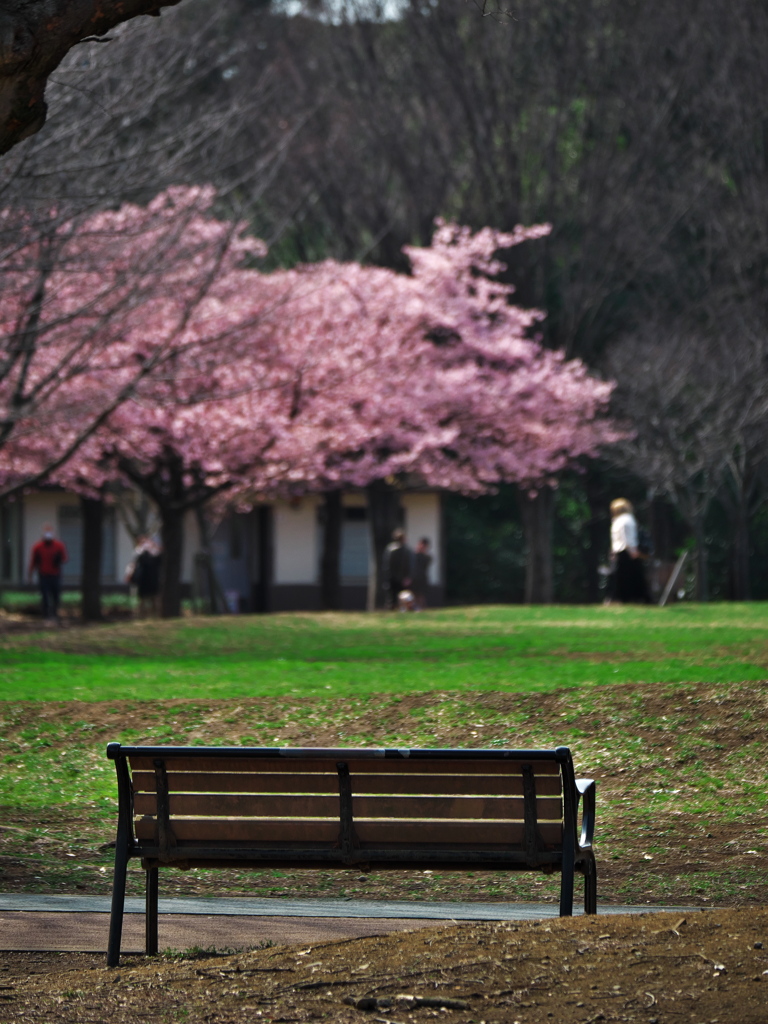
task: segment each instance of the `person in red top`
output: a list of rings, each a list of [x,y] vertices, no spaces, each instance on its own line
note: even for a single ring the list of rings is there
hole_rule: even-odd
[[[35,571],[37,572],[42,601],[43,618],[47,621],[56,619],[58,615],[61,579],[61,566],[68,560],[65,545],[60,541],[55,539],[51,525],[46,523],[44,526],[41,540],[33,546],[28,570],[31,583]]]

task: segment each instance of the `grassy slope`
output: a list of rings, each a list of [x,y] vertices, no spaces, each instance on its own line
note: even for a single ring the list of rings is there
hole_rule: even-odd
[[[670,609],[501,607],[439,611],[416,616],[312,615],[185,620],[177,623],[138,623],[101,629],[76,630],[7,639],[0,650],[0,700],[67,700],[154,699],[157,695],[206,699],[250,696],[397,693],[431,690],[543,691],[588,683],[605,684],[632,681],[743,681],[768,676],[768,616],[763,605],[679,606]]]
[[[141,624],[7,638],[0,660],[5,703],[0,703],[0,802],[4,807],[0,843],[0,889],[107,892],[110,853],[100,848],[112,834],[114,781],[103,751],[106,740],[201,743],[501,746],[572,745],[580,773],[599,779],[599,856],[603,899],[657,902],[768,901],[765,744],[768,691],[765,668],[768,615],[762,606],[678,607],[671,609],[498,608],[435,612],[420,616],[288,616]],[[538,879],[399,877],[361,883],[348,874],[292,876],[264,872],[247,878],[171,874],[164,891],[235,891],[340,895],[517,898],[554,892],[552,884]]]

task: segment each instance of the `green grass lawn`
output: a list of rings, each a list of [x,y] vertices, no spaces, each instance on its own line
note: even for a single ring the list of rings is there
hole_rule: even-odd
[[[262,617],[191,618],[172,623],[139,622],[88,630],[77,629],[6,638],[0,647],[0,700],[72,700],[152,699],[158,696],[219,699],[252,696],[395,693],[433,690],[538,692],[588,684],[602,685],[628,682],[741,681],[768,677],[768,605],[685,605],[665,609],[616,607],[496,607],[435,611],[417,615],[285,615]]]
[[[134,623],[0,636],[0,891],[108,892],[115,811],[114,768],[104,755],[106,741],[206,744],[508,747],[571,746],[579,773],[598,779],[598,855],[601,899],[617,902],[718,903],[768,902],[768,768],[768,605],[679,605],[671,608],[493,607],[433,611],[418,615],[287,615]],[[209,872],[169,873],[164,893],[242,892],[265,895],[496,899],[554,898],[558,883],[532,876],[423,876],[396,872],[362,882],[353,873]]]

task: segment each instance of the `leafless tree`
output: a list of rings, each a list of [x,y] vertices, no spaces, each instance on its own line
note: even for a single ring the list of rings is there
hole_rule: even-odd
[[[734,328],[726,335],[707,337],[685,328],[670,329],[663,324],[649,325],[642,332],[613,346],[607,364],[619,383],[613,406],[631,424],[633,435],[613,450],[611,458],[646,481],[651,496],[666,496],[674,503],[691,530],[696,541],[698,597],[707,600],[708,589],[706,517],[714,501],[721,500],[731,517],[737,554],[735,564],[739,596],[748,597],[748,528],[750,516],[765,498],[766,472],[765,452],[768,441],[768,340],[764,335],[740,336]]]

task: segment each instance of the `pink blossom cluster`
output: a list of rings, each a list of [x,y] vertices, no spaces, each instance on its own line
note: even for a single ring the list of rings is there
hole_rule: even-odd
[[[51,219],[47,233],[17,211],[0,211],[3,281],[0,293],[0,434],[0,486],[53,466],[57,482],[88,490],[119,474],[162,491],[163,478],[175,472],[178,507],[226,492],[245,504],[262,497],[341,485],[358,486],[396,474],[407,474],[432,486],[478,492],[504,480],[540,487],[576,457],[594,454],[617,436],[604,415],[612,385],[591,378],[583,364],[546,349],[531,332],[543,314],[513,305],[497,252],[547,233],[546,225],[504,233],[485,228],[479,232],[440,222],[430,247],[407,247],[412,274],[330,260],[268,274],[252,267],[265,248],[238,225],[211,216],[211,189],[174,187],[145,207],[127,205],[77,221]]]

